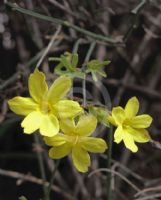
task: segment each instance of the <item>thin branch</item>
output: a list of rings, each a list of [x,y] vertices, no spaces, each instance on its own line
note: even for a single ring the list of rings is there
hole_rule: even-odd
[[[60,163],[60,160],[57,160],[56,163],[55,167],[52,173],[50,181],[48,188],[47,193],[49,197],[50,200],[50,194],[52,187],[53,184],[56,176],[55,176]]]
[[[89,60],[94,49],[96,44],[96,42],[92,42],[90,46],[86,56],[84,62],[82,69],[84,72],[85,70],[86,64]],[[83,106],[86,106],[86,99],[87,101],[86,96],[86,76],[85,76],[82,82],[83,96]]]
[[[111,169],[104,168],[100,168],[100,169],[95,170],[88,175],[88,177],[90,177],[98,172],[105,172],[112,173],[116,175],[126,182],[126,183],[132,187],[135,191],[140,192],[141,190],[135,185],[124,176],[118,172],[115,171]]]
[[[44,181],[46,181],[46,175],[45,170],[44,163],[43,159],[42,154],[41,152],[37,151],[38,162],[40,170],[41,176]],[[44,184],[43,186],[44,198],[45,200],[49,200],[48,192],[47,188],[48,189]],[[35,134],[34,137],[35,142],[38,148],[39,148],[40,145],[39,136]]]
[[[111,168],[112,154],[113,138],[113,128],[111,124],[108,134],[108,138],[107,140],[108,144],[107,159],[107,168],[109,169]],[[111,182],[112,176],[111,172],[108,176],[107,174],[107,200],[111,200],[112,199],[112,195],[111,197],[112,194],[111,191],[112,193],[111,186]]]
[[[66,7],[57,1],[55,0],[47,0],[56,7],[71,15],[72,16],[78,18],[76,19],[80,18],[77,14],[73,12],[69,9],[66,8],[68,7]]]
[[[55,33],[51,39],[48,45],[44,51],[44,52],[41,57],[36,66],[36,68],[40,68],[39,67],[43,60],[46,56],[48,53],[54,42],[61,30],[61,25],[59,25]]]
[[[14,171],[8,170],[0,169],[0,175],[3,176],[10,177],[18,180],[22,180],[21,183],[24,181],[26,181],[40,185],[45,185],[46,187],[49,186],[49,182],[45,181],[44,183],[44,180],[36,177],[29,174],[25,174]],[[76,200],[71,195],[64,191],[60,188],[54,185],[52,185],[51,189],[56,192],[62,195],[68,199],[71,200]]]
[[[3,90],[4,89],[9,85],[13,83],[19,79],[21,78],[21,72],[17,71],[19,72],[17,72],[10,77],[10,78],[3,82],[0,86],[0,90]]]
[[[137,27],[139,14],[142,9],[143,9],[148,2],[148,0],[141,0],[140,2],[131,12],[133,18],[132,19],[132,23],[129,27],[127,31],[124,36],[123,41],[126,43],[128,39],[129,39],[133,32]]]
[[[134,197],[137,197],[143,194],[143,193],[152,192],[156,191],[155,192],[157,191],[161,191],[161,186],[156,186],[158,187],[154,187],[146,188],[135,194]]]
[[[108,43],[115,44],[119,44],[121,43],[114,39],[112,39],[112,38],[108,36],[104,36],[99,34],[94,33],[80,27],[70,23],[69,21],[65,21],[52,17],[48,16],[26,9],[19,7],[15,2],[14,4],[9,2],[6,2],[6,6],[7,5],[12,8],[12,9],[21,13],[29,15],[33,17],[34,17],[50,22],[61,25],[66,27],[71,28],[77,31],[78,32],[85,34],[87,36],[89,36],[93,38],[94,39],[104,41]]]
[[[161,197],[161,193],[156,194],[150,195],[143,197],[141,197],[134,200],[151,200],[149,199],[154,200],[154,198]]]

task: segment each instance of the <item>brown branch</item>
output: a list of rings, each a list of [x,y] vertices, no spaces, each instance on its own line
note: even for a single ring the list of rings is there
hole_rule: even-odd
[[[0,175],[3,176],[10,177],[18,180],[17,181],[18,185],[22,184],[22,182],[26,181],[34,183],[39,185],[43,185],[48,186],[49,184],[49,182],[48,182],[36,177],[29,174],[25,174],[14,171],[8,170],[0,169]],[[71,195],[64,191],[60,188],[58,186],[52,185],[51,189],[56,192],[62,195],[68,199],[70,200],[74,200],[74,199]]]

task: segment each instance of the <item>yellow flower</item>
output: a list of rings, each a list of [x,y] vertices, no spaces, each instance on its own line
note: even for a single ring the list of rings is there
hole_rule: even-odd
[[[133,152],[137,152],[138,148],[135,143],[136,142],[144,143],[149,141],[150,140],[150,136],[148,132],[148,131],[144,129],[149,127],[152,121],[152,119],[150,115],[145,114],[136,116],[138,112],[139,108],[139,103],[137,98],[136,97],[132,97],[127,103],[124,110],[123,108],[119,106],[112,109],[112,115],[108,117],[109,122],[115,126],[117,126],[117,128],[114,134],[114,140],[116,143],[120,143],[123,139],[125,146]]]
[[[63,100],[68,91],[70,90],[72,83],[70,78],[63,76],[55,80],[49,89],[47,84],[45,80],[45,75],[37,69],[29,77],[28,85],[29,87],[29,91],[31,98],[27,98],[18,96],[8,101],[9,106],[11,110],[17,114],[22,115],[27,117],[22,121],[21,125],[24,129],[24,133],[28,134],[32,133],[38,129],[40,130],[40,134],[46,136],[51,137],[55,135],[59,132],[59,123],[58,119],[61,118],[73,117],[82,112],[82,109],[78,103],[74,101],[70,100]]]
[[[71,154],[74,165],[77,169],[77,170],[81,172],[85,172],[87,171],[91,161],[90,162],[90,157],[88,152],[95,153],[103,153],[107,148],[106,142],[103,139],[99,138],[89,137],[96,128],[97,124],[97,122],[96,118],[92,115],[84,115],[82,116],[81,116],[77,124],[76,124],[74,120],[67,119],[60,122],[60,127],[61,129],[64,134],[60,133],[57,135],[51,138],[47,137],[45,137],[45,143],[50,146],[52,146],[52,147],[49,151],[49,156],[54,159],[59,159]]]

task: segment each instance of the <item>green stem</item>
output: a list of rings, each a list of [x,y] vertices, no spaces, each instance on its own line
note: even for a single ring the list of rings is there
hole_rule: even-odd
[[[44,167],[43,158],[41,152],[37,152],[38,161],[41,175],[41,177],[45,183],[46,179],[45,168]],[[43,183],[43,188],[44,198],[42,199],[46,200],[50,200],[47,192],[47,188]],[[35,142],[37,146],[40,146],[39,136],[36,134],[35,133],[34,138]]]
[[[59,161],[58,159],[55,165],[54,169],[52,173],[52,178],[51,176],[50,182],[48,188],[47,194],[50,199],[50,196],[51,188],[53,184],[55,179],[55,175],[60,163],[60,159]]]
[[[113,136],[113,128],[111,124],[109,131],[107,141],[108,139],[108,145],[107,160],[107,168],[109,169],[111,168],[112,156],[112,152]],[[111,182],[112,174],[110,173],[108,174],[107,175],[107,200],[112,200],[111,186]]]
[[[79,46],[82,41],[82,39],[80,37],[75,43],[73,48],[72,53],[77,53],[78,51]]]
[[[90,46],[86,56],[85,59],[83,67],[82,66],[82,71],[85,71],[85,67],[87,62],[88,62],[93,51],[96,44],[96,42],[92,42]],[[83,106],[86,106],[86,74],[85,77],[84,76],[82,84],[83,94]]]
[[[57,24],[59,24],[66,27],[71,28],[78,32],[85,34],[87,36],[89,36],[93,38],[94,39],[100,40],[103,41],[114,44],[115,44],[119,43],[114,39],[110,38],[112,37],[106,36],[105,36],[91,32],[85,29],[81,28],[80,27],[70,23],[70,22],[62,20],[52,17],[43,15],[33,11],[19,7],[16,3],[12,4],[14,3],[7,2],[6,5],[7,5],[12,8],[12,9],[21,13],[29,15],[43,20],[51,22]]]

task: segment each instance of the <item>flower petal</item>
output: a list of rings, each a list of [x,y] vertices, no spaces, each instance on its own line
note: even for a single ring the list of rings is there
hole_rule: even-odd
[[[96,153],[102,153],[107,149],[107,145],[105,141],[104,140],[100,138],[87,137],[83,140],[85,141],[80,142],[81,147],[85,150],[89,152]]]
[[[136,129],[129,127],[128,126],[127,132],[133,137],[134,141],[138,142],[143,143],[150,141],[151,138],[147,130],[143,129]]]
[[[74,119],[62,119],[64,120],[60,120],[60,128],[63,132],[65,134],[69,135],[73,135],[75,131],[75,124]]]
[[[56,112],[58,116],[58,117],[63,118],[71,118],[76,116],[80,114],[81,112],[82,114],[83,109],[81,107],[78,102],[70,100],[60,100],[59,102],[54,105],[54,110],[56,110]]]
[[[124,132],[122,126],[117,126],[119,127],[115,130],[114,137],[114,142],[118,143],[117,144],[121,142],[123,138]]]
[[[57,119],[54,115],[43,115],[42,121],[40,127],[40,133],[41,135],[51,137],[57,134],[59,130],[59,123]]]
[[[124,136],[123,140],[126,147],[127,148],[133,152],[137,152],[138,151],[138,147],[136,146],[132,135],[128,133],[125,133]]]
[[[83,149],[77,145],[72,149],[72,158],[74,166],[76,167],[78,171],[83,172],[84,172],[88,171],[88,167],[89,167],[91,162],[90,161],[90,157],[87,151]]]
[[[28,83],[29,87],[29,91],[31,96],[36,102],[40,102],[44,97],[47,93],[48,89],[47,83],[46,85],[45,77],[44,73],[41,72],[37,69],[35,69],[34,73],[32,73],[29,77],[29,81]]]
[[[19,115],[23,115],[25,116],[32,112],[37,110],[38,108],[38,104],[37,104],[30,98],[26,98],[18,96],[16,97],[15,97],[9,100],[8,102],[10,109],[14,112]]]
[[[135,97],[133,97],[129,99],[125,107],[125,111],[126,117],[131,118],[135,116],[136,116],[137,112],[138,114],[139,106],[139,102],[137,98]]]
[[[130,125],[134,128],[148,128],[152,122],[152,117],[149,115],[143,114],[145,115],[140,115],[133,118],[132,119],[130,123]]]
[[[60,76],[62,77],[57,78],[52,85],[49,90],[48,95],[48,99],[51,104],[54,104],[60,100],[65,97],[66,94],[70,91],[72,84],[72,82],[70,78],[65,76]]]
[[[42,121],[43,116],[42,115],[40,112],[35,111],[33,112],[32,112],[26,117],[25,118],[22,122],[21,125],[24,129],[24,133],[29,134],[33,133],[34,132],[38,129],[39,129],[40,125]]]
[[[90,115],[82,115],[79,119],[78,123],[77,123],[75,131],[78,135],[83,136],[88,136],[92,134],[95,130],[97,125],[97,121],[96,117],[93,117],[95,116],[88,114]]]
[[[57,134],[56,136],[52,137],[44,137],[44,140],[47,145],[52,146],[61,146],[61,145],[66,143],[66,139],[63,134]]]
[[[118,107],[114,107],[112,110],[112,116],[114,120],[117,125],[122,125],[123,122],[125,118],[125,112],[123,108],[119,106]]]
[[[69,154],[70,154],[72,148],[70,144],[66,143],[64,144],[60,145],[62,146],[52,147],[49,151],[49,157],[51,157],[53,159],[59,159],[64,157],[68,155]]]

